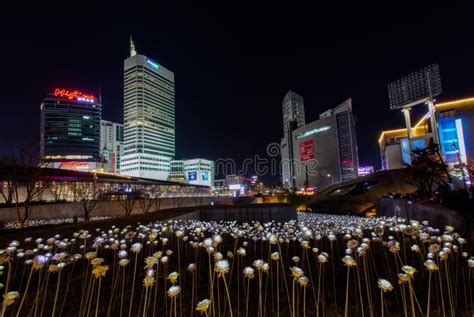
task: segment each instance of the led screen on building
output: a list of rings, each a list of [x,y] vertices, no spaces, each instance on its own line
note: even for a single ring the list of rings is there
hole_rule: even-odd
[[[209,172],[207,171],[203,171],[202,174],[202,181],[209,181]]]
[[[188,181],[197,181],[197,172],[195,171],[191,171],[193,172],[188,172]]]
[[[305,161],[309,160],[314,159],[314,147],[313,140],[308,140],[304,141],[299,144],[300,156],[300,161]]]

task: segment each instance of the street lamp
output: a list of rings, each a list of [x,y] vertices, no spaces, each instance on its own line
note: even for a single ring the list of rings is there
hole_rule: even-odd
[[[328,179],[330,176],[331,180],[331,186],[334,182],[333,175],[329,173],[327,175]]]

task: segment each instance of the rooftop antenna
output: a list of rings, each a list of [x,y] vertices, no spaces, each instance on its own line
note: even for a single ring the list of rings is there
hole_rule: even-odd
[[[133,41],[132,36],[130,36],[130,57],[132,57],[136,55],[137,55],[136,48],[135,50],[135,45]]]

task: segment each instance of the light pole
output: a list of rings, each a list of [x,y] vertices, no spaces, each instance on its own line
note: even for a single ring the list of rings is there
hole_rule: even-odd
[[[328,173],[327,175],[328,179],[330,176],[331,180],[331,184],[329,185],[333,185],[334,183],[334,179],[332,174]]]

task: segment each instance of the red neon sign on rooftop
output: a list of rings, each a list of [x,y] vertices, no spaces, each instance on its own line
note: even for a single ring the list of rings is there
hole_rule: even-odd
[[[94,102],[96,98],[92,95],[85,94],[77,90],[72,91],[64,89],[56,88],[54,91],[54,96],[59,97],[64,97],[70,100],[77,99],[75,100],[89,102]]]

